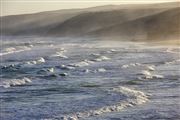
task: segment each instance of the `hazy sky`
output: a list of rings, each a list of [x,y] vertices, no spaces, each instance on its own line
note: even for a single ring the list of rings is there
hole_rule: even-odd
[[[148,3],[164,2],[168,2],[179,1],[177,0],[0,0],[1,2],[1,16],[11,15],[18,14],[33,13],[42,11],[46,11],[62,9],[79,8],[84,8],[88,7],[104,5],[111,4],[125,4],[132,3],[130,4]]]

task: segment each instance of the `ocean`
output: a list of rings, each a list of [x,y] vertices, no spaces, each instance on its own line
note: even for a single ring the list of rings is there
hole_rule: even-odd
[[[29,37],[25,36],[14,37],[10,36],[6,36],[1,39],[1,46],[0,51],[1,63],[0,67],[1,71],[0,90],[1,105],[0,116],[2,120],[83,120],[180,120],[180,67],[180,48],[177,46],[163,45],[154,45],[143,42],[131,42],[107,40],[102,40],[90,38],[84,38],[78,39],[74,38],[63,38],[39,37],[33,36]]]

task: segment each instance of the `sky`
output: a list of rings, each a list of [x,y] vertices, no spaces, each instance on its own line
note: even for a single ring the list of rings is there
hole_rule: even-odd
[[[19,14],[23,14],[34,13],[44,11],[49,11],[62,9],[81,8],[85,8],[89,7],[105,5],[112,4],[116,5],[123,4],[138,4],[151,3],[168,2],[179,1],[177,0],[0,0],[1,4],[0,9],[0,16],[14,15]]]

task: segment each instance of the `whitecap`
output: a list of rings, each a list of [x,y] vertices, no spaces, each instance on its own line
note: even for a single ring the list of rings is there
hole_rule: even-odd
[[[63,53],[68,51],[64,48],[60,48],[57,50],[59,53]]]
[[[54,45],[52,44],[50,44],[49,47],[54,47]]]
[[[25,77],[23,78],[26,82],[31,83],[32,82],[29,78]]]
[[[55,57],[66,58],[67,60],[68,57],[64,55],[62,55],[64,54],[60,52],[56,52],[56,54],[51,55],[51,57]]]
[[[100,72],[106,72],[106,69],[104,68],[99,68],[95,71]]]
[[[130,63],[129,66],[135,67],[136,65],[137,67],[136,63]]]
[[[12,47],[8,48],[5,48],[2,52],[1,54],[0,52],[0,56],[1,56],[13,53],[16,51],[16,48]]]
[[[95,57],[97,57],[101,55],[97,53],[96,53],[92,53],[91,55]]]
[[[114,49],[110,49],[111,52],[116,52],[118,50]]]
[[[82,72],[89,73],[90,70],[89,69],[85,69],[86,70],[82,70],[84,71]]]
[[[129,63],[131,64],[126,64],[121,66],[121,68],[126,68],[139,66],[144,66],[142,64],[138,63]]]
[[[61,73],[58,75],[63,76],[67,76],[69,74],[67,73]]]
[[[2,81],[0,84],[1,87],[8,88],[12,86],[19,86],[24,85],[28,83],[29,83],[33,82],[28,78],[24,77],[23,79],[15,79]]]
[[[146,70],[144,70],[140,72],[139,75],[152,76],[150,72]]]
[[[69,66],[77,67],[81,67],[88,66],[90,64],[88,62],[82,61],[81,62],[69,64]]]
[[[47,71],[53,73],[54,72],[54,68],[48,68]]]
[[[83,60],[83,61],[75,63],[69,64],[68,66],[76,67],[80,67],[89,66],[89,64],[95,63],[93,61],[89,60]]]
[[[58,50],[62,51],[65,51],[65,48],[61,48]]]
[[[121,68],[129,68],[129,65],[125,64],[127,65],[122,65]]]
[[[101,56],[97,58],[92,61],[97,61],[98,62],[103,61],[110,60],[110,58],[105,56]]]
[[[31,44],[28,46],[31,47],[31,48],[35,46]]]
[[[82,61],[89,63],[90,64],[94,63],[94,61],[88,60],[86,59]]]
[[[15,64],[11,64],[7,66],[6,65],[2,67],[2,69],[6,69],[15,67]]]
[[[107,53],[112,53],[118,51],[114,49],[109,49],[111,50],[107,51]]]
[[[137,80],[143,80],[148,79],[152,79],[152,76],[142,76],[137,78],[139,79]]]
[[[16,48],[12,47],[8,47],[10,48],[5,48],[4,51],[7,52],[11,52],[16,51]]]
[[[65,115],[63,116],[59,116],[62,120],[79,120],[79,118],[86,118],[90,116],[95,116],[100,115],[104,113],[117,112],[121,111],[122,109],[127,107],[131,107],[135,105],[139,105],[144,103],[148,101],[148,96],[144,93],[140,91],[134,90],[126,87],[118,86],[120,87],[110,89],[108,92],[115,92],[126,96],[126,99],[117,103],[116,104],[112,103],[114,105],[104,106],[99,108],[93,109],[86,111],[81,112],[77,112],[70,114]],[[58,117],[57,115],[56,118],[58,118]]]
[[[131,89],[127,87],[119,86],[121,87],[113,88],[112,91],[123,93],[126,95],[132,95],[138,97],[144,97],[147,101],[147,97],[144,92],[135,90],[133,89]],[[140,102],[140,101],[139,100],[139,102]],[[143,102],[142,101],[142,103],[143,103]]]
[[[37,63],[45,63],[45,59],[42,57],[40,57],[37,61]]]
[[[61,65],[56,67],[60,67],[62,69],[72,70],[76,68],[72,66]]]
[[[37,60],[27,61],[21,64],[19,64],[20,66],[27,67],[38,64],[45,63],[45,59],[42,57],[38,58]]]
[[[142,66],[142,64],[140,63],[135,63],[135,66]]]
[[[155,71],[155,69],[153,65],[149,66],[146,66],[146,68],[150,71]]]
[[[157,79],[163,79],[165,77],[162,75],[152,75],[152,78]]]
[[[144,72],[144,76],[138,77],[139,80],[150,79],[163,79],[165,77],[162,75],[154,74],[150,74],[146,72]]]
[[[1,56],[14,53],[22,52],[28,50],[30,50],[30,48],[25,46],[22,47],[16,48],[12,47],[8,48],[5,48],[2,52],[1,54],[0,52],[0,56]]]
[[[28,61],[26,62],[25,63],[25,64],[32,65],[34,65],[38,63],[35,61]]]
[[[45,68],[40,70],[36,73],[40,74],[44,74],[53,73],[55,71],[54,68]]]

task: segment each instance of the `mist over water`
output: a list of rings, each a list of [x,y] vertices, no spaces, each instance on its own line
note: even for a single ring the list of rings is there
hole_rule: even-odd
[[[0,67],[1,71],[0,89],[1,105],[1,112],[0,117],[4,120],[19,120],[23,119],[28,120],[32,119],[37,120],[51,119],[54,120],[58,119],[89,120],[115,120],[121,118],[131,120],[137,119],[139,120],[144,119],[148,120],[157,119],[171,119],[175,120],[180,118],[179,113],[179,93],[180,77],[179,68],[180,59],[179,52],[180,48],[176,46],[153,46],[146,43],[134,42],[122,42],[110,40],[103,40],[87,38],[85,39],[59,38],[27,37],[3,37],[2,44],[0,50],[1,63]]]

